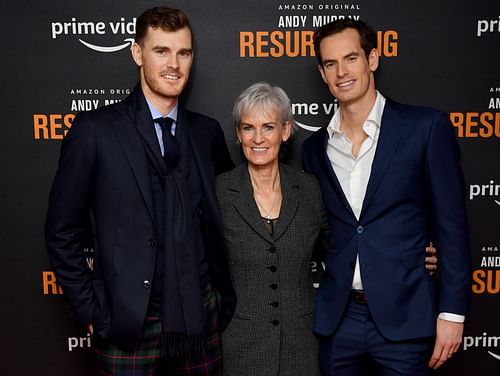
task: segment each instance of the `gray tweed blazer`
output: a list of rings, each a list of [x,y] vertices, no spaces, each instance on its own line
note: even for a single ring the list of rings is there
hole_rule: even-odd
[[[279,217],[272,237],[266,230],[255,202],[246,163],[217,177],[216,188],[224,225],[226,249],[230,273],[237,297],[237,306],[233,319],[223,334],[224,376],[302,375],[307,376],[319,375],[317,340],[312,332],[314,297],[310,263],[312,253],[320,238],[322,247],[327,236],[328,223],[318,183],[314,177],[282,164],[280,166],[280,176],[283,199]]]

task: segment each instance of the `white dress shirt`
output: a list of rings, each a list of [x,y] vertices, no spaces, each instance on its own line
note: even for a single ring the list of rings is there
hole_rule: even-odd
[[[342,189],[346,197],[357,220],[359,219],[369,179],[379,137],[382,116],[386,100],[377,90],[376,100],[366,120],[363,125],[363,129],[368,137],[364,141],[361,146],[357,158],[352,153],[352,143],[344,131],[340,130],[341,112],[337,111],[332,118],[327,128],[329,137],[327,145],[327,153],[333,169],[340,183]],[[360,270],[359,255],[357,255],[354,274],[352,284],[352,289],[362,290],[363,288]],[[466,317],[450,313],[440,313],[439,317],[450,321],[463,322]]]

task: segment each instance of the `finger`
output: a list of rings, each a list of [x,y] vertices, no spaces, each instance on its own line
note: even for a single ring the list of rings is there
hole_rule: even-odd
[[[437,369],[443,365],[449,358],[449,353],[442,352],[440,356],[432,367],[433,369]]]
[[[429,362],[429,367],[435,369],[439,368],[445,362],[453,355],[452,347],[451,346],[442,344],[443,343],[436,342],[433,353]]]

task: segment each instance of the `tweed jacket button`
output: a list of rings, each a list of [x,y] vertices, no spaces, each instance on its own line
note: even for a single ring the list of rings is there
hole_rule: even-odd
[[[273,246],[274,247],[271,247],[267,250],[271,253],[275,253],[276,252],[276,248]]]
[[[147,289],[150,288],[151,284],[152,283],[148,280],[144,280],[143,283],[143,287]]]
[[[275,283],[274,283],[270,285],[270,287],[272,290],[276,290],[278,289],[278,285]]]
[[[273,301],[275,302],[270,303],[271,306],[275,308],[277,308],[279,306],[279,302],[277,301]]]
[[[269,267],[270,271],[272,272],[276,272],[277,271],[277,267],[274,265],[273,265]]]
[[[272,325],[276,326],[279,325],[279,320],[275,320],[277,319],[271,321]]]

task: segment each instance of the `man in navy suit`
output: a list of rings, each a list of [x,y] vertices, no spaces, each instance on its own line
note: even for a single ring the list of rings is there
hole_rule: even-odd
[[[218,375],[222,373],[220,332],[229,321],[236,304],[226,265],[220,215],[215,194],[215,175],[233,168],[221,128],[216,120],[186,110],[178,101],[187,83],[193,60],[192,32],[187,16],[179,10],[159,7],[147,10],[137,19],[135,42],[132,47],[132,56],[139,69],[140,81],[129,97],[120,103],[77,115],[70,131],[63,142],[58,168],[50,195],[46,226],[46,237],[50,261],[67,298],[79,322],[92,333],[98,372],[108,375]],[[93,271],[87,270],[83,251],[85,236],[89,227],[94,253]]]
[[[322,78],[339,103],[339,109],[327,126],[314,134],[303,145],[304,169],[318,177],[329,216],[331,235],[324,273],[318,290],[314,330],[320,337],[320,365],[324,375],[426,375],[440,366],[459,349],[469,300],[470,282],[470,257],[464,183],[454,130],[445,113],[432,109],[399,104],[385,97],[375,89],[374,73],[378,67],[377,38],[374,30],[361,21],[341,20],[322,26],[314,35],[314,44]],[[437,292],[431,278],[424,268],[425,247],[430,238],[429,232],[434,222],[440,251],[440,272]]]

